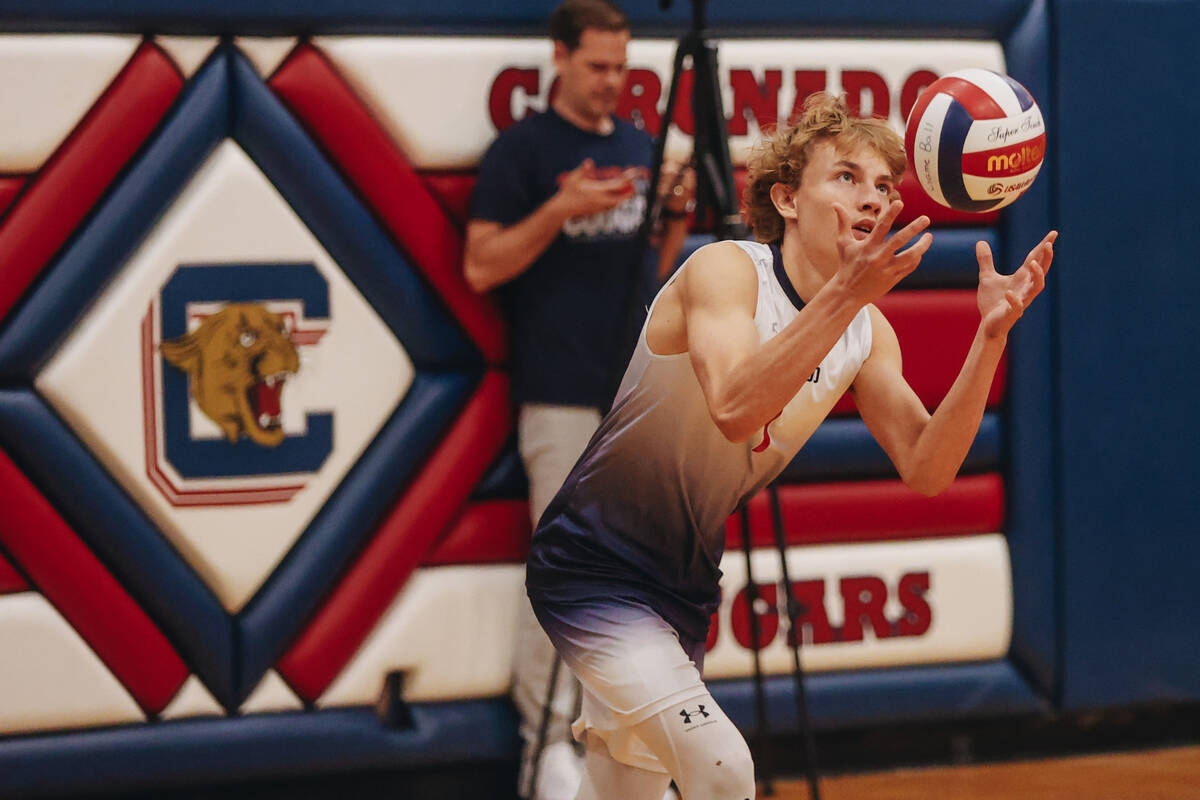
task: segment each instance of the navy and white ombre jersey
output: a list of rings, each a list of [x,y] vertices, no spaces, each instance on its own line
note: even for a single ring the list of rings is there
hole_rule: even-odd
[[[528,592],[535,603],[576,603],[616,599],[649,606],[688,640],[703,641],[719,598],[719,563],[724,550],[726,518],[783,470],[853,381],[872,347],[871,322],[867,308],[861,309],[810,378],[775,420],[745,443],[730,443],[713,423],[688,354],[656,355],[649,349],[644,325],[614,404],[561,489],[544,514],[533,537],[527,572]],[[738,241],[757,269],[758,289],[754,320],[761,342],[770,339],[796,317],[803,305],[786,275],[777,247]]]

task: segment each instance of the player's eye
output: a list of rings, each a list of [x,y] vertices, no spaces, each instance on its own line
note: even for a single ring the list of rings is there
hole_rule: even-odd
[[[843,171],[837,174],[837,179],[848,182],[853,182],[854,180],[853,174],[847,171]]]
[[[242,346],[247,348],[255,344],[257,337],[252,331],[246,331],[241,333],[238,340],[241,345]]]
[[[877,190],[881,193],[885,195],[890,194],[891,190],[891,185],[881,183],[876,186]]]

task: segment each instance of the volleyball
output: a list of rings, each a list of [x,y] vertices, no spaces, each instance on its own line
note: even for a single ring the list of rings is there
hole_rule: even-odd
[[[1011,77],[984,69],[972,68],[951,72],[929,85],[919,96],[907,119],[905,141],[909,164],[924,191],[937,203],[961,211],[984,212],[1010,205],[1033,184],[1042,163],[1047,143],[1043,117],[1031,94]]]

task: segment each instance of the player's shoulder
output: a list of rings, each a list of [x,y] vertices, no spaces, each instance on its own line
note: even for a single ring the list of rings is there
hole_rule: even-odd
[[[683,268],[683,275],[689,294],[730,298],[748,292],[757,292],[757,271],[754,260],[745,245],[754,243],[740,243],[732,241],[718,241],[700,247],[688,258]]]
[[[877,361],[882,359],[893,360],[900,358],[900,350],[898,338],[891,323],[875,304],[871,303],[864,307],[867,317],[864,333],[869,337],[871,358]],[[858,322],[856,317],[856,322],[852,323],[852,327]]]
[[[872,329],[876,331],[890,336],[894,338],[895,336],[894,330],[890,322],[876,304],[872,303],[868,303],[864,308],[867,312],[868,317]]]
[[[689,269],[698,266],[701,271],[737,275],[743,274],[752,275],[755,271],[755,263],[761,255],[760,248],[769,258],[769,249],[766,245],[745,241],[721,240],[701,246],[688,259]]]

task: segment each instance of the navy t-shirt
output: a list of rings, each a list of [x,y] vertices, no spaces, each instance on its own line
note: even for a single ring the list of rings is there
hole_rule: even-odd
[[[635,239],[643,214],[652,153],[652,139],[629,123],[615,119],[615,130],[605,135],[582,130],[551,110],[525,119],[500,134],[482,160],[472,199],[471,218],[512,225],[529,216],[557,191],[560,177],[591,158],[601,178],[631,167],[642,168],[632,196],[614,210],[569,220],[547,250],[524,273],[499,287],[498,293],[510,324],[513,348],[513,398],[516,403],[531,402],[594,407],[605,412],[611,402],[616,376],[625,366],[632,298],[635,308],[643,307],[649,256],[635,269]]]

